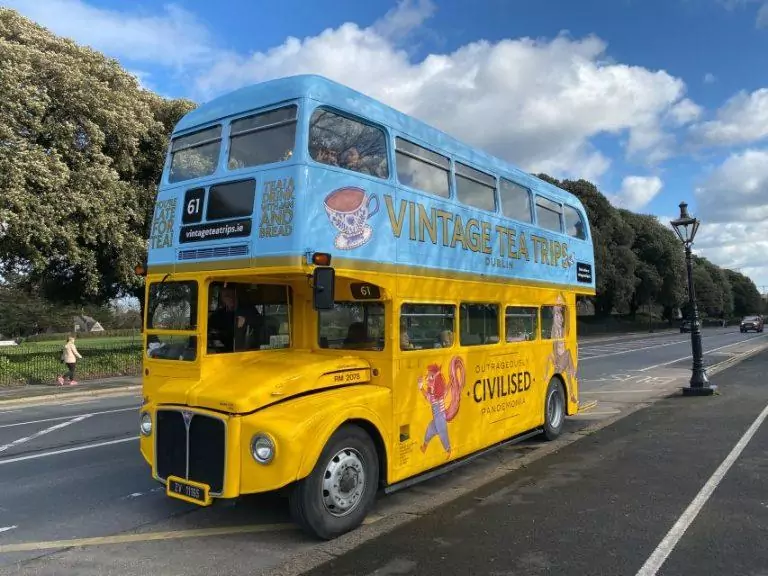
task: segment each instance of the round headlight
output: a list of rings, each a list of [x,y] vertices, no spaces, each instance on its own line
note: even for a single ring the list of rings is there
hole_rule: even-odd
[[[267,464],[271,462],[274,457],[275,451],[275,443],[267,434],[259,433],[252,438],[251,445],[251,454],[255,461],[261,464]]]
[[[152,432],[152,419],[150,414],[146,412],[143,412],[140,418],[140,428],[141,434],[145,436],[149,436]]]

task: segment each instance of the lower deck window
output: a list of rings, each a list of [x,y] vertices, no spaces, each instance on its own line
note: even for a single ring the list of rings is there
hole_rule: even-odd
[[[207,344],[208,353],[213,354],[285,348],[290,347],[290,290],[286,285],[270,284],[257,284],[234,282],[215,282],[210,285],[208,297],[209,305]]]
[[[400,333],[400,349],[405,350],[443,348],[452,347],[454,338],[454,328],[455,306],[449,305],[427,304],[403,304],[401,308]]]
[[[506,342],[515,342],[536,340],[538,329],[538,312],[536,307],[517,307],[507,306],[505,314],[505,326]]]
[[[495,344],[499,342],[499,306],[495,304],[463,303],[460,308],[460,345],[465,346],[472,346],[490,344]]]
[[[563,339],[567,337],[568,333],[568,321],[567,308],[564,306],[544,306],[541,310],[542,332],[542,339],[552,340]]]
[[[332,310],[319,310],[319,344],[321,348],[360,350],[383,350],[385,341],[384,305],[380,303],[336,302]]]

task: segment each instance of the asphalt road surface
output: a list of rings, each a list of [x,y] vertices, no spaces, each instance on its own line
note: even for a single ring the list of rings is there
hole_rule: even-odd
[[[248,498],[236,506],[204,509],[168,499],[153,479],[139,452],[137,436],[139,394],[113,398],[93,399],[26,407],[0,408],[0,574],[112,574],[159,573],[200,574],[251,573],[254,569],[277,564],[292,553],[314,545],[289,525],[284,502],[274,497]],[[620,337],[585,341],[580,344],[581,391],[596,389],[615,376],[690,363],[690,335],[674,333],[651,336]],[[731,347],[750,339],[763,343],[768,335],[742,334],[733,329],[705,329],[703,343],[710,363]],[[185,539],[184,531],[240,525],[241,533]],[[132,544],[118,536],[135,532],[155,534],[153,543]],[[90,547],[74,549],[76,543],[59,541],[99,538],[108,548]],[[618,379],[627,386],[632,386],[632,379]]]
[[[539,576],[554,574],[559,576],[606,575],[614,576],[753,575],[768,575],[768,500],[764,489],[768,467],[768,389],[764,384],[768,356],[765,352],[720,375],[729,381],[728,395],[711,398],[671,397],[633,414],[579,442],[567,446],[554,458],[546,458],[393,531],[313,570],[307,576],[397,575],[402,576],[463,576],[469,574]]]

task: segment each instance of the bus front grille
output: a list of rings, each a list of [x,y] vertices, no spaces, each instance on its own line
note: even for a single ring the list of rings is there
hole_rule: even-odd
[[[212,495],[220,495],[223,490],[224,482],[226,442],[226,423],[221,419],[189,411],[160,409],[157,413],[156,423],[155,448],[156,471],[159,479],[165,482],[169,476],[175,476],[196,482],[207,484]]]

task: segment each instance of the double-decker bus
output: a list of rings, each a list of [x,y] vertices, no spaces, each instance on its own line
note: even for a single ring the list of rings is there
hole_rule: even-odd
[[[347,87],[318,76],[304,75],[264,82],[218,97],[184,116],[174,129],[156,200],[146,265],[145,349],[139,445],[155,479],[166,486],[166,495],[205,506],[217,500],[286,489],[293,519],[312,535],[329,540],[362,523],[379,491],[390,492],[470,460],[485,450],[536,435],[557,438],[565,419],[578,411],[576,296],[595,294],[594,252],[584,207],[575,196]]]

